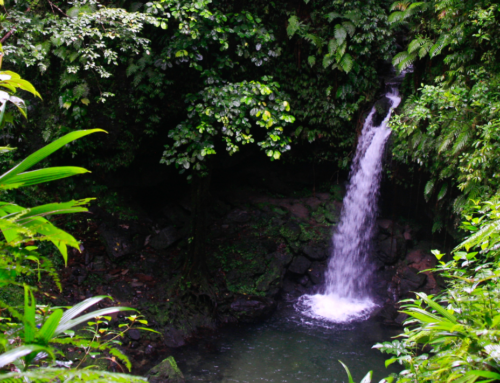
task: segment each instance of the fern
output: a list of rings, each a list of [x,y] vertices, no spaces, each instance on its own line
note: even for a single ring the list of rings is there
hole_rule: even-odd
[[[353,66],[354,62],[350,54],[348,54],[348,53],[344,55],[339,63],[339,66],[347,73],[349,73],[351,70]]]
[[[334,35],[336,39],[339,46],[341,46],[345,41],[347,36],[347,32],[345,28],[340,24],[336,24],[334,28]]]
[[[342,22],[342,25],[351,37],[354,35],[356,27],[354,25],[351,21],[346,21]]]
[[[287,33],[290,39],[291,38],[292,38],[295,33],[301,29],[303,25],[302,24],[299,20],[297,16],[293,15],[288,20]]]

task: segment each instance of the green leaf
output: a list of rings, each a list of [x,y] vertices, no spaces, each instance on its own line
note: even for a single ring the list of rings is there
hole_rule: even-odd
[[[342,58],[340,62],[339,61],[339,66],[347,73],[349,73],[351,70],[353,66],[354,62],[350,54],[346,53]]]
[[[136,311],[136,309],[128,307],[110,307],[108,308],[100,309],[81,316],[74,319],[69,320],[63,324],[60,323],[55,332],[55,335],[58,335],[80,324],[85,322],[98,316],[102,316],[110,314],[117,312],[126,311]]]
[[[337,41],[338,45],[342,45],[346,39],[347,35],[347,31],[346,30],[341,24],[336,24],[338,25],[335,25],[334,35]]]
[[[444,198],[447,192],[448,188],[448,183],[444,183],[441,188],[438,194],[437,199],[439,201]]]
[[[18,174],[13,177],[4,180],[0,186],[0,190],[8,190],[26,186],[30,186],[38,184],[52,181],[80,174],[88,173],[89,171],[83,168],[66,166],[67,167],[52,167]]]
[[[361,381],[360,383],[371,383],[372,378],[373,374],[373,371],[369,371]]]
[[[93,129],[91,130],[83,130],[70,133],[60,138],[55,141],[32,154],[16,166],[0,176],[0,188],[5,185],[6,181],[27,170],[51,154],[70,142],[90,134],[98,132],[106,132],[101,129]]]
[[[329,22],[333,21],[334,19],[342,17],[339,13],[335,12],[331,12],[326,15],[326,16]]]
[[[28,355],[32,353],[45,352],[52,356],[54,355],[51,350],[45,347],[37,345],[27,345],[18,347],[1,354],[0,355],[0,368],[1,368],[14,362],[20,358]],[[2,375],[2,379],[3,381],[6,375]]]
[[[311,67],[313,67],[315,65],[316,61],[316,60],[315,56],[309,56],[308,58],[308,62]]]
[[[348,368],[343,362],[339,360],[339,362],[344,368],[348,376],[349,383],[354,383],[353,379],[350,372]]]
[[[297,16],[293,15],[288,20],[287,33],[290,39],[300,28],[301,26],[301,24],[298,19]]]
[[[53,312],[45,322],[40,330],[38,335],[38,339],[45,345],[47,345],[54,334],[58,326],[63,314],[63,310],[58,309]]]

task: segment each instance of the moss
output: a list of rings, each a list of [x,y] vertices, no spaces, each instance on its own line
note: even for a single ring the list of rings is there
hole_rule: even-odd
[[[176,362],[173,356],[170,356],[162,361],[161,363],[151,369],[147,374],[148,380],[152,383],[159,383],[163,382],[176,383],[181,383],[185,382],[184,376],[181,371],[178,367]]]

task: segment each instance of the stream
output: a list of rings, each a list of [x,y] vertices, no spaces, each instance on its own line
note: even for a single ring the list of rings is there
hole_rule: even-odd
[[[390,357],[372,348],[375,343],[389,340],[398,333],[398,329],[384,327],[373,319],[345,324],[338,324],[312,319],[295,310],[291,303],[284,303],[271,318],[260,324],[236,326],[230,326],[219,330],[217,334],[197,344],[176,350],[174,355],[179,367],[183,372],[187,382],[218,382],[222,383],[283,382],[291,383],[300,382],[348,382],[346,373],[338,361],[342,360],[350,369],[355,382],[359,382],[369,370],[373,370],[373,382],[377,382],[391,373],[397,371],[397,366],[384,367],[384,361]]]

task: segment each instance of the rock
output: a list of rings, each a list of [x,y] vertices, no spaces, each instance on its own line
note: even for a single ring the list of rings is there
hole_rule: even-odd
[[[318,262],[314,262],[308,270],[308,274],[309,278],[314,285],[320,285],[324,284],[325,280],[325,277],[326,265],[323,264]]]
[[[167,248],[174,244],[174,243],[180,239],[180,236],[177,230],[174,226],[170,226],[163,229],[158,234],[151,238],[150,243],[149,241],[150,246],[157,250],[162,250]]]
[[[230,223],[236,223],[240,224],[248,222],[251,218],[250,214],[246,211],[235,209],[227,215],[226,220]]]
[[[140,340],[141,336],[141,334],[139,330],[135,329],[129,329],[126,334],[131,340],[136,341]]]
[[[293,258],[293,254],[289,251],[287,249],[283,249],[285,250],[275,252],[269,255],[268,257],[273,256],[279,263],[283,268],[289,265]]]
[[[288,222],[288,223],[281,227],[280,230],[281,235],[288,241],[296,241],[300,235],[301,233],[301,229],[299,225],[293,222]]]
[[[104,243],[108,254],[112,258],[119,258],[130,254],[139,249],[140,245],[144,241],[134,241],[130,232],[123,228],[118,226],[116,227],[110,227],[106,224],[102,224],[99,228],[99,232]]]
[[[408,314],[402,313],[400,313],[394,320],[394,322],[400,325],[403,325],[404,321],[406,321],[408,318],[409,317]]]
[[[391,265],[397,262],[400,256],[403,251],[404,246],[394,237],[388,237],[380,242],[379,240],[378,246],[378,250],[377,255],[380,260],[386,264]]]
[[[249,323],[257,322],[268,318],[276,308],[276,302],[272,299],[267,297],[249,296],[241,296],[230,305],[231,312],[240,322]]]
[[[327,259],[330,254],[330,252],[326,244],[326,243],[322,244],[309,244],[302,247],[302,253],[304,254],[310,259],[314,261],[322,261]]]
[[[164,342],[167,347],[175,348],[180,347],[185,345],[184,334],[184,333],[177,329],[172,326],[168,326],[170,327],[165,328],[164,335]]]
[[[305,275],[301,277],[299,281],[300,284],[305,287],[311,287],[312,285],[312,284],[308,276],[306,275]]]
[[[162,214],[168,220],[168,224],[177,226],[181,226],[185,225],[189,222],[190,218],[190,214],[186,210],[181,207],[177,205],[167,205],[161,209]]]
[[[406,260],[408,264],[411,264],[418,263],[424,258],[425,254],[423,250],[413,250],[406,256]]]
[[[185,379],[177,364],[172,356],[170,356],[157,365],[147,372],[146,376],[150,383],[185,383]]]
[[[384,219],[378,219],[377,222],[380,232],[384,234],[391,235],[393,225],[393,221],[392,220]]]
[[[273,264],[269,265],[268,269],[257,281],[255,285],[257,291],[266,293],[266,296],[272,296],[276,295],[279,290],[279,286],[282,278],[282,274],[283,270],[279,264],[277,260]]]
[[[310,260],[303,256],[298,256],[293,260],[288,269],[288,271],[292,272],[292,273],[301,275],[305,274],[311,265],[312,263]]]
[[[405,295],[412,291],[416,291],[420,287],[426,282],[427,276],[421,273],[419,274],[417,269],[410,267],[404,269],[400,276],[400,291],[401,295]]]
[[[340,212],[341,210],[335,202],[332,202],[325,205],[325,212],[324,212],[326,220],[330,223],[336,223],[340,221]]]

